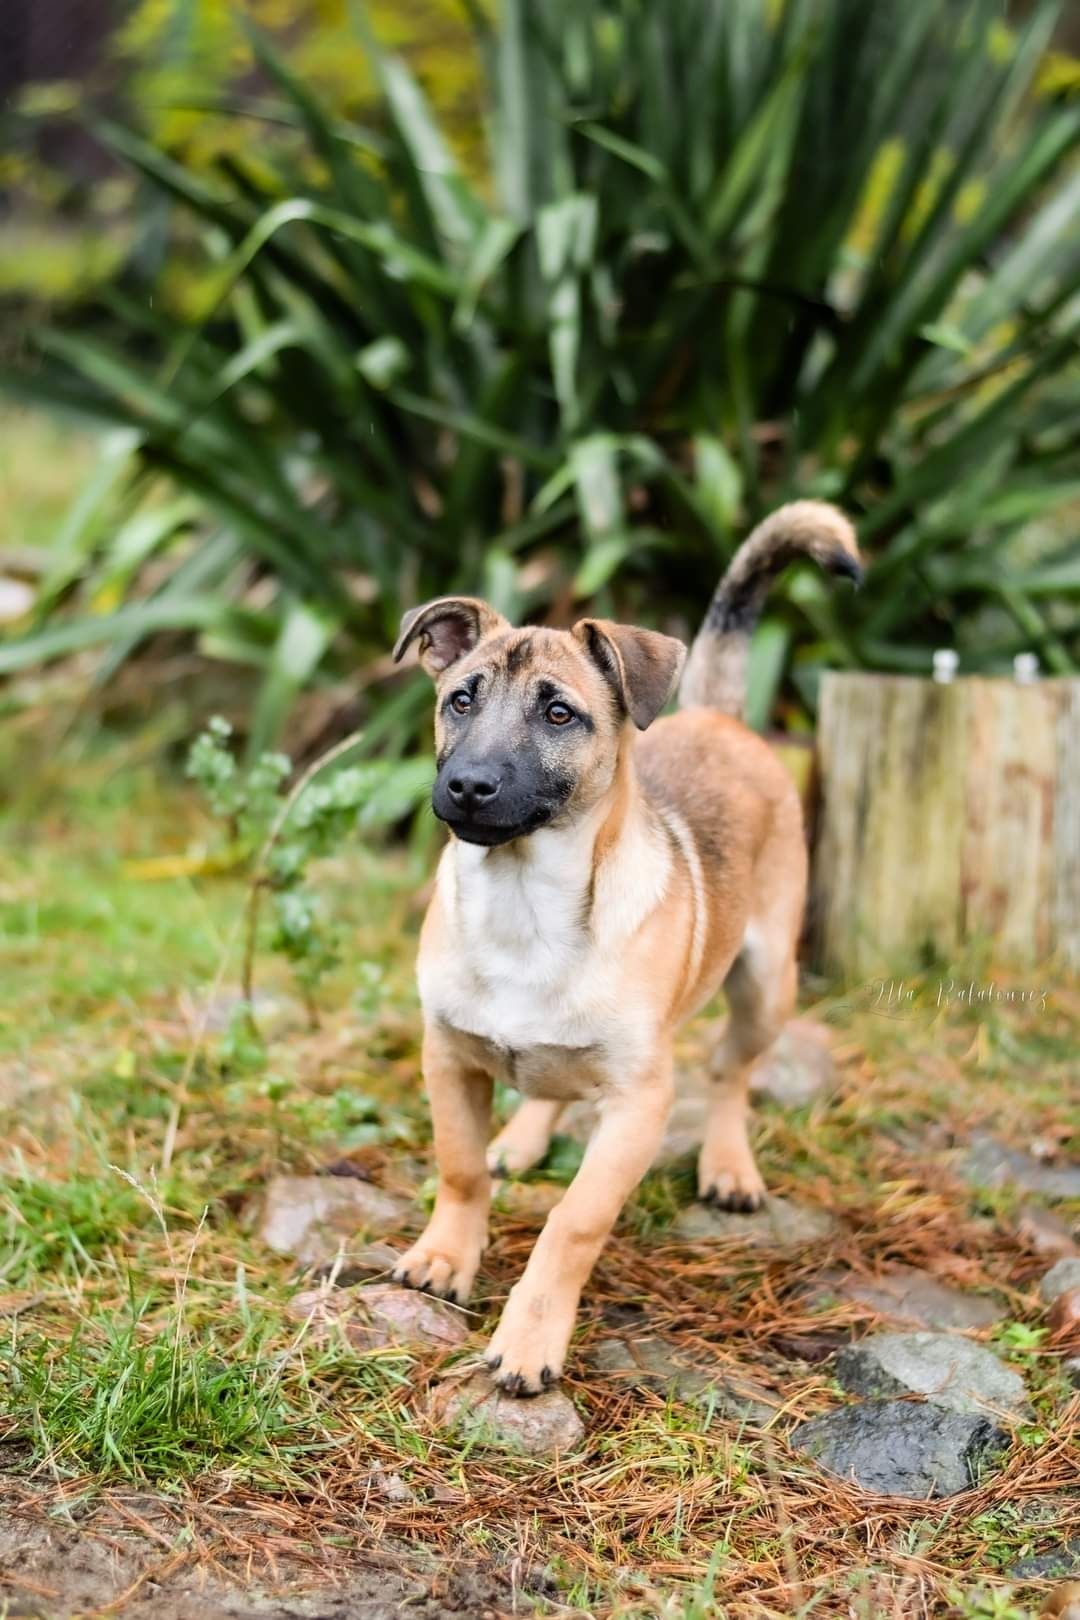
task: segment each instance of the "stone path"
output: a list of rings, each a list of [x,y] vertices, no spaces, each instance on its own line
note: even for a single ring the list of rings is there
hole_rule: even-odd
[[[690,1356],[660,1335],[621,1327],[591,1350],[592,1376],[699,1407],[753,1429],[773,1428],[810,1461],[878,1494],[924,1498],[948,1496],[972,1487],[1008,1445],[1010,1427],[1032,1415],[1023,1373],[983,1340],[1005,1320],[1009,1308],[1001,1296],[962,1287],[919,1267],[892,1263],[861,1271],[828,1264],[832,1240],[850,1237],[842,1221],[827,1208],[773,1196],[758,1213],[736,1215],[692,1202],[663,1233],[663,1242],[748,1250],[780,1265],[821,1251],[821,1270],[796,1295],[810,1316],[843,1305],[858,1307],[870,1318],[861,1327],[856,1317],[831,1338],[825,1321],[821,1337],[838,1385],[852,1399],[794,1426],[775,1395],[752,1375],[710,1364],[706,1354]],[[442,1357],[480,1349],[465,1312],[375,1279],[393,1264],[395,1249],[378,1238],[389,1228],[397,1235],[416,1222],[416,1206],[403,1195],[340,1176],[278,1177],[268,1190],[260,1228],[267,1244],[338,1282],[297,1293],[290,1314],[317,1336],[340,1330],[360,1349],[396,1343]],[[1047,1267],[1035,1285],[1055,1344],[1080,1331],[1080,1242],[1067,1218],[1046,1205],[1080,1192],[1080,1167],[1051,1165],[977,1130],[957,1161],[960,1173],[980,1185],[1009,1186],[1040,1195],[1018,1212],[1017,1236]],[[576,1448],[585,1437],[580,1415],[561,1389],[525,1402],[498,1394],[474,1361],[466,1360],[436,1383],[429,1404],[439,1420],[467,1434],[473,1442],[538,1456]],[[782,1106],[803,1106],[833,1085],[832,1062],[818,1026],[794,1024],[757,1078],[757,1089]],[[539,1226],[564,1189],[556,1182],[508,1182],[496,1192],[500,1215]],[[690,1152],[699,1134],[707,1099],[702,1088],[679,1103],[665,1147],[668,1155]],[[578,1133],[589,1128],[588,1109],[573,1109],[568,1123]],[[1080,1384],[1080,1356],[1062,1359],[1063,1373]]]

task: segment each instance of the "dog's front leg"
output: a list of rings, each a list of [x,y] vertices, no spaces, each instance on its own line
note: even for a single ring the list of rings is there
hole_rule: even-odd
[[[402,1257],[392,1274],[394,1281],[464,1304],[471,1291],[487,1239],[491,1184],[486,1162],[486,1147],[490,1121],[492,1086],[490,1077],[465,1065],[437,1026],[426,1027],[422,1051],[423,1070],[432,1113],[438,1184],[432,1216],[421,1238]]]
[[[670,1055],[666,1054],[642,1079],[613,1093],[601,1104],[598,1121],[578,1172],[559,1204],[551,1211],[522,1276],[511,1292],[485,1359],[499,1387],[514,1395],[536,1395],[559,1378],[572,1332],[581,1291],[626,1199],[654,1159],[671,1103],[673,1091]]]

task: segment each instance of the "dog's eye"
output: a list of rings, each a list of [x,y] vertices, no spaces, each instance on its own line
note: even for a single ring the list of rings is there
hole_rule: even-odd
[[[453,693],[450,698],[450,706],[457,714],[463,714],[469,711],[473,704],[473,698],[467,690],[461,689]]]
[[[560,726],[568,724],[574,717],[573,712],[567,704],[556,701],[549,704],[545,711],[545,718],[551,725]]]

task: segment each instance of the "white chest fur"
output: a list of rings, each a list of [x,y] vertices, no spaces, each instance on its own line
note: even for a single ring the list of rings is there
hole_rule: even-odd
[[[634,818],[598,869],[592,896],[595,823],[586,819],[567,829],[542,829],[518,844],[491,851],[453,841],[444,854],[437,881],[446,925],[437,951],[420,953],[419,984],[426,1016],[518,1054],[539,1047],[597,1048],[615,1065],[624,1051],[640,1051],[648,1037],[651,1009],[635,1004],[626,984],[626,951],[630,940],[664,895],[671,868],[671,849],[661,830],[645,819]]]

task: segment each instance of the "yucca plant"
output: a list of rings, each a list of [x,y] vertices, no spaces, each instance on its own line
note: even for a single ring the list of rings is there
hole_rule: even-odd
[[[996,669],[1023,647],[1065,672],[1080,658],[1080,547],[1054,514],[1080,509],[1079,106],[1032,92],[1057,8],[1039,3],[1016,33],[1003,28],[996,4],[908,0],[502,0],[496,21],[473,9],[489,83],[491,173],[465,177],[405,63],[380,49],[359,6],[353,14],[382,92],[370,129],[331,115],[290,72],[265,36],[253,40],[266,87],[254,110],[302,136],[197,174],[130,127],[103,126],[100,136],[170,204],[177,241],[196,240],[213,267],[212,289],[196,319],[163,309],[135,260],[101,309],[32,337],[36,361],[7,375],[11,388],[113,425],[101,473],[66,525],[30,631],[0,646],[0,673],[97,643],[105,675],[161,629],[198,632],[203,650],[265,670],[251,725],[253,749],[270,743],[300,685],[363,669],[376,678],[403,605],[452,588],[482,591],[510,612],[566,618],[585,607],[691,626],[737,536],[769,505],[795,494],[829,495],[856,513],[871,568],[858,596],[833,598],[813,575],[794,572],[756,635],[751,717],[764,724],[782,694],[792,724],[810,709],[825,664],[922,671],[935,645],[956,644],[967,668]],[[382,702],[368,740],[406,739],[423,694],[408,686]]]

